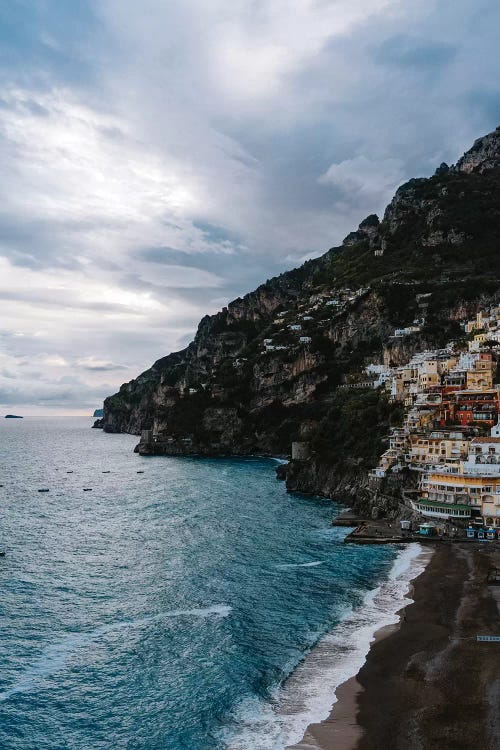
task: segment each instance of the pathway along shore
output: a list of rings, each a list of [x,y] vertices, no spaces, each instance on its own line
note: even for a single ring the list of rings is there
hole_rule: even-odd
[[[338,699],[327,721],[309,726],[303,741],[294,747],[298,750],[437,750],[500,750],[500,643],[477,642],[476,635],[500,635],[500,586],[487,586],[487,572],[493,566],[500,567],[500,545],[490,544],[439,544],[426,569],[414,582],[413,603],[403,610],[401,623],[390,634],[375,641],[357,677],[345,683],[337,690]]]

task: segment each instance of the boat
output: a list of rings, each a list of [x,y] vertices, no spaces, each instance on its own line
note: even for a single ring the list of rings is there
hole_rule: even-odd
[[[39,487],[38,492],[42,493],[49,492],[49,488],[40,488]]]

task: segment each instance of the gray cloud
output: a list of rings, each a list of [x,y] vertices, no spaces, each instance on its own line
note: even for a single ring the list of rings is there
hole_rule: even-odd
[[[418,3],[384,0],[295,1],[293,14],[285,0],[249,4],[244,0],[187,0],[178,4],[149,0],[88,0],[63,8],[57,0],[4,4],[0,9],[1,81],[0,120],[0,316],[0,386],[4,399],[23,398],[19,403],[49,402],[74,410],[80,399],[100,399],[159,357],[189,341],[200,317],[304,258],[317,255],[338,242],[370,212],[381,212],[397,185],[411,176],[430,174],[441,161],[453,162],[479,136],[500,123],[500,85],[490,71],[497,69],[500,8],[493,0],[422,0]],[[29,372],[41,373],[47,382],[30,382]],[[78,384],[63,381],[78,372]]]
[[[377,50],[376,61],[402,68],[408,68],[412,70],[420,70],[431,71],[435,75],[436,71],[452,61],[458,53],[458,47],[452,43],[435,42],[404,35],[398,35],[384,41]]]

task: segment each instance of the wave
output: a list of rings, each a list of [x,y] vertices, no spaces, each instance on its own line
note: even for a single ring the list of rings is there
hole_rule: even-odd
[[[282,750],[301,741],[308,725],[326,720],[336,700],[335,690],[344,682],[357,674],[363,664],[376,632],[382,628],[399,622],[398,612],[412,601],[408,594],[411,581],[424,570],[431,553],[418,545],[409,545],[399,553],[386,580],[373,590],[366,593],[362,604],[359,608],[346,612],[343,618],[333,630],[322,637],[286,681],[276,689],[270,701],[264,701],[257,698],[245,699],[235,710],[231,726],[224,729],[220,736],[226,750]]]
[[[104,636],[126,629],[131,629],[173,618],[182,617],[207,617],[214,616],[223,618],[228,616],[232,610],[231,606],[221,604],[202,608],[183,609],[166,611],[134,619],[115,622],[100,626],[90,631],[68,633],[61,641],[51,644],[45,648],[36,662],[26,669],[22,676],[13,684],[0,694],[0,703],[8,700],[11,696],[19,693],[30,692],[35,688],[37,683],[65,669],[68,661],[76,652]]]
[[[298,563],[282,564],[276,565],[277,569],[283,570],[295,568],[310,567],[315,567],[323,564],[323,561],[312,561],[314,562],[302,563]]]

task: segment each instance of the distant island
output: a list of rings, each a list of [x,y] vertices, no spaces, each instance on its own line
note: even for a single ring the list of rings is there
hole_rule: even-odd
[[[4,418],[9,419],[23,419],[23,417],[18,415],[8,414],[4,416],[6,417]]]
[[[96,418],[102,418],[103,416],[103,409],[96,409],[93,414],[93,417]]]

